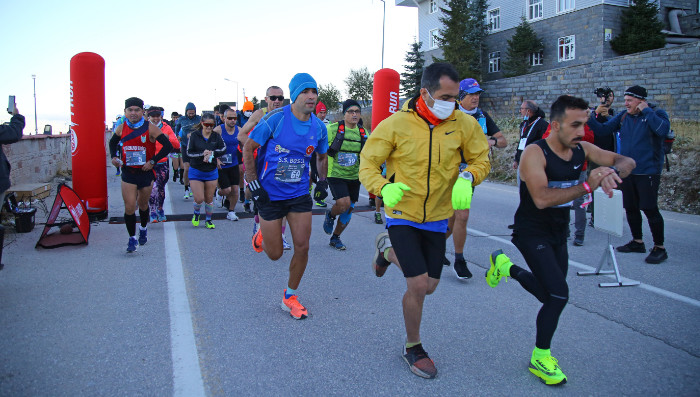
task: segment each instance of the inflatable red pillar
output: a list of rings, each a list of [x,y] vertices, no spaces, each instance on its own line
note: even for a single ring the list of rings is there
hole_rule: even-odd
[[[73,189],[84,202],[90,219],[103,219],[107,217],[108,211],[106,167],[105,134],[105,61],[99,54],[84,52],[73,56],[70,62],[71,149]]]
[[[399,110],[399,96],[400,76],[398,72],[389,68],[386,68],[378,70],[374,75],[372,114],[372,131],[383,120]]]

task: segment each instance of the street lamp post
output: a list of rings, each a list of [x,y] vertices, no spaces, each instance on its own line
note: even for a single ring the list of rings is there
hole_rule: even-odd
[[[32,76],[33,80],[34,90],[34,98],[35,118],[35,134],[38,135],[38,127],[37,116],[36,97],[36,76],[34,73]]]
[[[240,110],[239,104],[238,89],[238,81],[236,81],[226,78],[223,79],[226,81],[228,81],[236,84],[236,110]]]
[[[382,36],[382,60],[381,64],[382,70],[384,67],[384,39],[385,33],[384,35],[385,29],[385,23],[386,9],[386,5],[385,0],[380,0],[383,4],[383,17]]]

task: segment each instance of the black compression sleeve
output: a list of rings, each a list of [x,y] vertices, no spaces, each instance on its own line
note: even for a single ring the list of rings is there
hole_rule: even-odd
[[[119,140],[120,142],[120,137],[115,134],[113,134],[109,142],[109,144],[110,154],[111,158],[118,157],[117,152],[118,146]]]
[[[157,163],[164,158],[170,153],[172,149],[172,145],[169,140],[165,133],[159,135],[156,139],[162,146],[161,150],[157,153],[155,155],[152,159],[155,163]]]

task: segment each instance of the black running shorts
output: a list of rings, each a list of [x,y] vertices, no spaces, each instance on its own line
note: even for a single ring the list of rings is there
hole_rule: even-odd
[[[393,248],[405,277],[414,277],[427,273],[429,277],[436,279],[440,279],[443,266],[443,258],[445,257],[446,245],[445,233],[428,231],[405,225],[398,225],[387,228]]]
[[[228,188],[235,185],[239,185],[240,174],[239,171],[239,167],[240,166],[236,165],[231,167],[219,169],[219,175],[218,182],[219,188],[224,189]]]
[[[282,218],[291,212],[297,212],[301,213],[306,212],[312,212],[313,202],[309,193],[295,198],[285,200],[273,201],[263,205],[258,203],[257,206],[259,212],[259,216],[266,221],[270,221]]]
[[[360,186],[361,184],[359,180],[351,180],[333,177],[326,178],[327,179],[334,201],[344,197],[349,197],[352,203],[357,202],[359,198]]]
[[[123,182],[135,185],[140,189],[145,187],[152,186],[155,179],[155,174],[153,170],[149,171],[143,171],[140,169],[136,169],[129,167],[122,167],[122,172],[121,176]]]

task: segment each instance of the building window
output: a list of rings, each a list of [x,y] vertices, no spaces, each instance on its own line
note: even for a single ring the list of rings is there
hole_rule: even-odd
[[[539,19],[543,17],[543,0],[527,0],[527,19],[530,20]]]
[[[500,30],[500,9],[496,8],[498,9],[489,10],[487,14],[488,15],[487,20],[488,27],[490,31],[495,31]]]
[[[430,0],[429,3],[429,14],[432,14],[438,12],[439,8],[438,4],[438,0]]]
[[[538,51],[540,52],[530,53],[529,56],[529,62],[530,66],[539,66],[543,64],[543,51]]]
[[[489,53],[489,73],[499,72],[500,70],[500,51],[495,52]]]
[[[556,12],[559,13],[570,11],[574,9],[575,7],[575,0],[556,0]]]
[[[439,29],[433,29],[429,31],[429,49],[434,49],[438,48]]]
[[[558,60],[559,62],[572,60],[575,59],[575,35],[570,35],[572,36],[560,37],[558,40]]]

